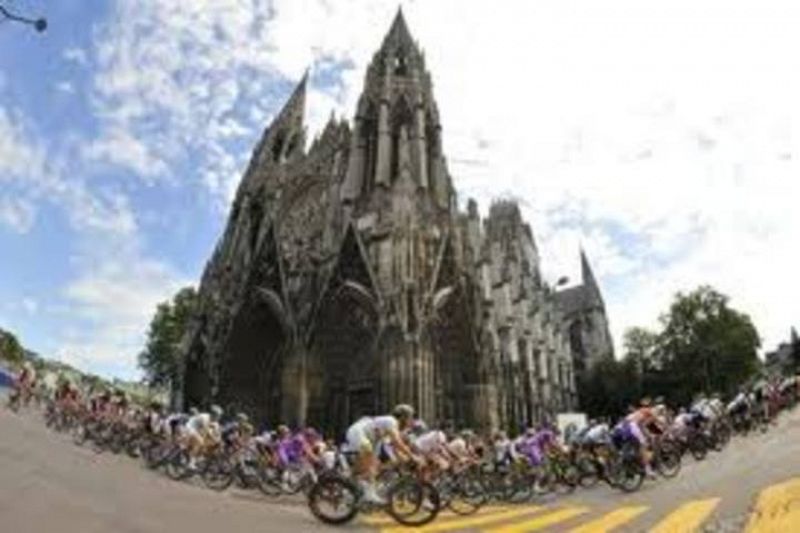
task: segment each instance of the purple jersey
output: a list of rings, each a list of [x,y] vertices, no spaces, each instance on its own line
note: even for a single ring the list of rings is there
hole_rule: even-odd
[[[545,450],[552,446],[556,444],[556,437],[555,433],[551,430],[547,429],[539,430],[534,437],[537,443],[540,450]]]
[[[287,464],[299,462],[303,456],[305,448],[305,444],[304,437],[300,434],[299,434],[283,439],[279,444],[278,449],[279,457],[282,463]]]
[[[537,435],[523,438],[517,445],[517,451],[527,459],[532,466],[537,466],[541,464],[543,458],[542,449]]]

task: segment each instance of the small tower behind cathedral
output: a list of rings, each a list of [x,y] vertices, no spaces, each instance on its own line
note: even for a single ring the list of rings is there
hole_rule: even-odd
[[[563,329],[568,339],[574,362],[576,372],[581,372],[601,359],[613,357],[613,344],[609,329],[605,306],[600,289],[585,252],[582,248],[580,253],[582,284],[556,293],[557,303],[562,315]]]

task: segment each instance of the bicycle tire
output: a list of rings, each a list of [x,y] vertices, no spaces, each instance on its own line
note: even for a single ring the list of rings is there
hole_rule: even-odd
[[[358,505],[361,497],[360,491],[353,481],[337,476],[326,476],[321,478],[314,484],[309,492],[308,499],[309,508],[314,516],[321,521],[330,525],[342,525],[353,520],[359,509]],[[336,507],[342,499],[350,499],[345,512],[340,516],[334,516],[322,511],[320,502],[336,500]]]
[[[219,492],[227,489],[233,482],[234,478],[233,471],[229,464],[224,457],[213,457],[207,461],[201,476],[205,486],[212,490]]]
[[[441,499],[438,491],[431,483],[419,481],[410,477],[401,480],[390,488],[388,492],[386,511],[394,520],[403,525],[411,527],[421,527],[435,520],[441,509]],[[399,504],[404,503],[400,500],[409,501],[410,498],[414,512],[398,511]]]

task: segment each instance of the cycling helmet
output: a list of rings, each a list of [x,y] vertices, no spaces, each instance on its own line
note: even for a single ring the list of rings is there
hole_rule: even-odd
[[[247,423],[250,421],[249,417],[246,413],[240,412],[236,414],[236,421],[239,423],[243,423],[241,424]]]
[[[209,411],[209,412],[212,417],[212,418],[219,419],[223,415],[223,411],[221,407],[217,405],[212,405]]]
[[[321,440],[321,436],[314,428],[308,427],[303,430],[303,435],[307,441],[314,442]]]
[[[413,407],[407,404],[400,404],[395,406],[391,414],[396,418],[401,419],[410,419],[414,417],[415,411]]]
[[[410,433],[417,436],[424,434],[428,431],[428,427],[426,423],[420,419],[416,419],[410,429]]]
[[[195,416],[199,414],[199,410],[195,407],[191,407],[189,410],[188,415],[191,417]]]

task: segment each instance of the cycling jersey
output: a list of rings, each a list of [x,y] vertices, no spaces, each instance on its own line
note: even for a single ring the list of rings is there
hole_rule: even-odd
[[[381,416],[377,417],[364,417],[360,419],[349,428],[346,435],[349,447],[354,451],[374,450],[381,440],[392,433],[397,433],[399,430],[399,422],[392,416]]]
[[[297,435],[287,437],[281,440],[278,445],[278,455],[281,461],[284,465],[296,463],[300,462],[303,458],[305,454],[305,449],[306,445],[304,437],[300,434],[295,434]]]
[[[533,466],[537,466],[541,464],[543,459],[543,451],[538,433],[536,435],[524,437],[521,437],[515,441],[515,450]]]
[[[607,424],[598,424],[593,426],[585,433],[584,442],[591,444],[600,444],[607,443],[610,438],[610,431]]]
[[[189,418],[186,424],[187,429],[193,432],[197,433],[201,433],[209,430],[211,426],[212,422],[210,414],[206,413],[201,413],[196,415]]]
[[[447,440],[445,434],[441,431],[435,430],[424,433],[414,440],[414,446],[424,455],[435,453],[447,444]]]
[[[465,440],[460,437],[456,437],[447,444],[446,446],[450,453],[459,458],[464,459],[469,456],[467,445]]]
[[[512,442],[506,438],[503,439],[495,440],[493,444],[494,455],[495,457],[495,463],[500,464],[505,463],[511,459]]]

